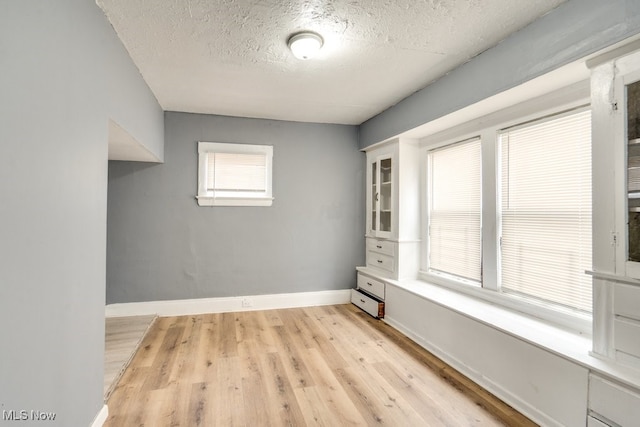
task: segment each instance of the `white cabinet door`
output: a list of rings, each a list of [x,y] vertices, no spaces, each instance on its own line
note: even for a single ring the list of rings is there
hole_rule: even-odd
[[[605,419],[610,420],[621,426],[637,426],[640,419],[640,396],[638,392],[608,381],[602,378],[592,374],[590,377],[589,388],[589,409],[593,412],[600,415]]]
[[[368,175],[367,214],[368,234],[376,237],[385,238],[390,238],[392,233],[392,226],[394,218],[393,205],[394,188],[393,187],[393,172],[394,162],[391,154],[374,156],[368,156]]]
[[[615,70],[611,72],[614,79],[614,94],[611,109],[610,117],[613,122],[614,135],[612,135],[615,158],[616,216],[616,233],[620,237],[620,241],[616,248],[616,274],[640,279],[640,53],[635,53],[619,59],[615,61]]]

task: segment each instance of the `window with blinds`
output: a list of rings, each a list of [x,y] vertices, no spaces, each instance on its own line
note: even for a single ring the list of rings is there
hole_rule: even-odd
[[[428,155],[429,186],[428,215],[429,227],[428,246],[429,272],[442,273],[477,283],[481,282],[481,139],[475,138],[431,151]]]
[[[592,211],[591,198],[591,115],[589,109],[580,109],[504,130],[499,133],[501,159],[500,194],[501,257],[500,262],[501,288],[503,292],[524,296],[586,312],[592,312],[591,278],[584,273],[591,268],[592,251],[591,236]]]
[[[228,153],[218,153],[212,152],[207,154],[207,191],[232,195],[233,193],[240,192],[264,193],[267,188],[267,166],[266,155],[262,154]]]
[[[199,153],[199,168],[198,201],[200,205],[251,206],[268,206],[272,204],[271,178],[273,146],[222,143],[200,142],[198,147]]]

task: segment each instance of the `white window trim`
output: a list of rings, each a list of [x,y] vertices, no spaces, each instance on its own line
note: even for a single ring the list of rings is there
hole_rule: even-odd
[[[198,144],[198,190],[196,198],[199,206],[272,206],[273,201],[272,192],[273,158],[273,146],[231,143],[205,142],[200,141]],[[267,167],[267,187],[265,192],[253,197],[240,196],[238,197],[218,197],[210,195],[207,190],[207,154],[212,152],[221,153],[263,154],[266,155]]]
[[[421,185],[421,203],[423,212],[429,212],[428,199],[426,195],[428,171],[426,166],[429,151],[481,135],[482,141],[482,175],[483,184],[482,207],[482,218],[487,219],[495,218],[495,224],[489,224],[483,221],[482,234],[482,286],[447,275],[428,271],[428,233],[426,228],[427,222],[422,214],[422,241],[419,280],[440,286],[519,312],[562,326],[589,336],[592,334],[592,316],[587,314],[521,297],[516,295],[504,294],[499,291],[499,221],[498,214],[500,210],[498,195],[498,150],[497,137],[499,130],[589,104],[590,100],[587,85],[580,83],[555,92],[476,119],[420,139]],[[495,189],[495,191],[483,191],[486,189]]]

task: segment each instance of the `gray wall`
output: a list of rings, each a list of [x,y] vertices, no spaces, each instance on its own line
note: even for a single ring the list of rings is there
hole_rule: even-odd
[[[0,1],[0,326],[0,421],[3,411],[44,411],[57,413],[56,422],[38,422],[50,426],[89,426],[102,406],[105,284],[107,175],[107,129],[109,110],[117,106],[109,97],[107,70],[131,59],[109,54],[119,41],[95,2],[83,0]],[[156,130],[148,130],[146,134],[162,134],[162,119],[160,115]],[[16,423],[31,426],[37,422]]]
[[[357,128],[351,126],[301,123],[165,112],[165,163],[158,165],[113,161],[109,165],[107,303],[254,295],[345,289],[355,285],[355,267],[364,263],[364,154],[357,150]],[[273,194],[275,199],[272,207],[198,207],[195,198],[197,183],[197,141],[267,144],[274,146]]]
[[[523,83],[640,32],[640,0],[569,0],[548,14],[503,41],[495,47],[486,51],[432,84],[408,97],[389,109],[360,125],[360,147],[365,147],[389,138]]]

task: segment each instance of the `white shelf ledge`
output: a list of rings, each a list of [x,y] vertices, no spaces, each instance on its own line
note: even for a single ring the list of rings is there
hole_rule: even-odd
[[[617,275],[610,273],[599,272],[587,270],[585,273],[599,279],[601,279],[618,282],[638,286],[640,286],[640,280],[633,278],[625,276]]]

